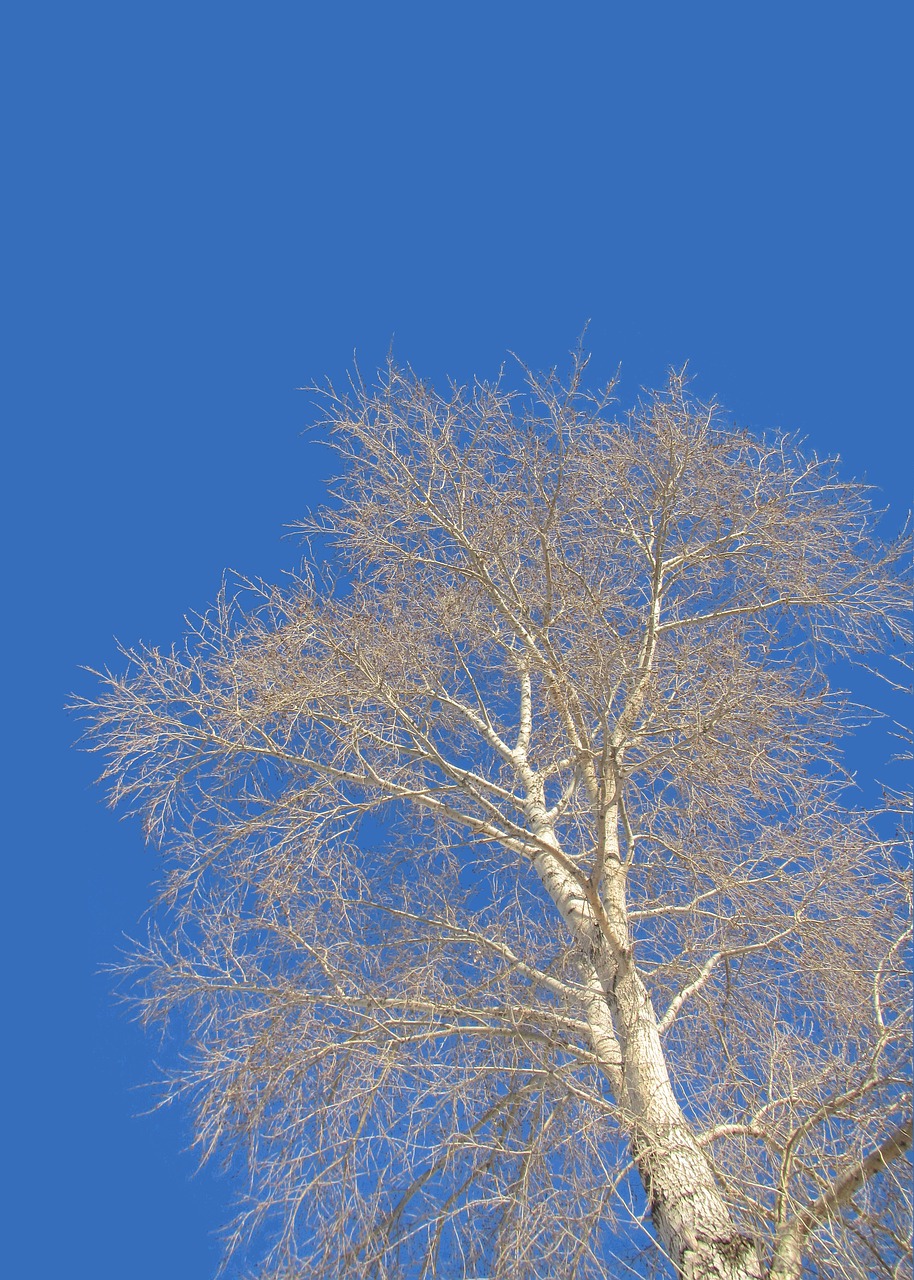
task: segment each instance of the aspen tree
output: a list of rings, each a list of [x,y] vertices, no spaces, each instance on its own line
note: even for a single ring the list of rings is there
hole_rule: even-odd
[[[864,715],[832,682],[833,662],[877,664],[903,640],[905,540],[880,542],[869,491],[778,433],[758,439],[691,398],[680,374],[623,417],[614,413],[612,390],[588,394],[580,356],[569,378],[531,376],[523,396],[484,383],[441,393],[392,366],[379,386],[324,392],[325,429],[344,462],[331,502],[303,527],[320,557],[280,588],[235,580],[175,651],[136,648],[87,706],[115,804],[137,811],[167,858],[167,879],[148,940],[129,961],[145,1019],[177,1019],[187,1043],[167,1095],[188,1100],[202,1156],[246,1160],[251,1183],[228,1243],[260,1240],[263,1278],[474,1277],[478,1280],[669,1275],[691,1280],[899,1277],[909,1273],[911,1104],[910,863],[895,823],[862,808],[841,767],[840,740]]]

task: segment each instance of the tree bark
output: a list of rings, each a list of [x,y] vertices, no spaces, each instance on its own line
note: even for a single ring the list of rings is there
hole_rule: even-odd
[[[762,1269],[755,1242],[736,1227],[708,1164],[679,1105],[670,1082],[651,1001],[629,954],[619,963],[608,996],[620,1042],[624,1079],[623,1123],[627,1123],[633,1155],[648,1198],[652,1220],[665,1250],[680,1280],[760,1280]]]
[[[615,1090],[622,1123],[627,1129],[635,1162],[645,1190],[654,1227],[679,1280],[761,1280],[763,1273],[756,1242],[737,1228],[706,1159],[675,1096],[665,1062],[656,1016],[648,993],[638,973],[626,933],[624,901],[614,902],[610,911],[612,937],[601,930],[583,886],[563,864],[553,833],[545,823],[537,825],[537,841],[555,847],[555,856],[543,850],[535,860],[540,879],[599,979],[606,1019],[599,1007],[587,1009],[595,1052],[605,1055],[608,1044],[614,1060],[606,1063],[605,1072]],[[617,882],[615,897],[623,892]]]

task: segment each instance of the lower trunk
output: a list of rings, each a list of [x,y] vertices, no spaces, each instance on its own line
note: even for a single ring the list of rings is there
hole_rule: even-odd
[[[739,1230],[671,1087],[652,1003],[639,976],[626,938],[620,935],[613,946],[601,932],[579,884],[557,860],[544,853],[537,858],[537,868],[545,886],[576,939],[589,955],[601,986],[612,1030],[595,1025],[594,1047],[598,1053],[614,1032],[613,1061],[605,1063],[620,1109],[620,1120],[629,1132],[634,1159],[647,1195],[652,1220],[661,1244],[679,1280],[761,1280],[763,1272],[755,1242]]]
[[[622,1051],[624,1092],[619,1101],[628,1124],[634,1158],[645,1189],[654,1227],[680,1280],[760,1280],[762,1270],[755,1242],[736,1227],[712,1172],[675,1097],[668,1074],[650,998],[630,958],[617,965],[608,992]]]

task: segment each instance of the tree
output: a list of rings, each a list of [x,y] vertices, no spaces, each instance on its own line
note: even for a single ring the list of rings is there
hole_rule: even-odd
[[[580,1277],[671,1272],[684,1280],[900,1276],[909,1259],[905,1153],[911,1144],[908,858],[895,826],[855,802],[837,744],[863,713],[829,682],[829,664],[890,653],[902,631],[904,542],[880,543],[868,492],[778,434],[757,440],[691,399],[679,375],[617,422],[610,393],[588,394],[580,356],[569,379],[530,377],[526,396],[483,384],[442,394],[392,367],[380,387],[324,392],[330,435],[346,464],[333,504],[303,527],[336,568],[303,570],[282,589],[235,581],[176,651],[137,649],[88,706],[115,802],[139,811],[170,865],[155,926],[130,963],[148,1020],[177,1015],[188,1049],[167,1090],[190,1099],[202,1156],[247,1157],[251,1187],[229,1243],[259,1228],[269,1243],[263,1277]]]

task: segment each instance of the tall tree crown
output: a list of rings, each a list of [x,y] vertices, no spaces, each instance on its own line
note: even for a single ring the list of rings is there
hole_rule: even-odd
[[[779,434],[757,439],[690,398],[680,374],[621,420],[612,414],[612,389],[588,394],[581,359],[568,379],[532,377],[524,397],[490,384],[439,392],[393,367],[378,388],[325,393],[329,437],[346,462],[331,504],[302,527],[337,568],[310,567],[279,590],[252,582],[228,586],[179,651],[136,650],[89,707],[115,801],[134,807],[170,857],[157,925],[132,962],[148,1018],[178,1010],[190,1032],[189,1057],[170,1088],[190,1095],[203,1154],[245,1151],[252,1185],[233,1240],[260,1226],[268,1246],[262,1276],[598,1276],[669,1269],[684,1280],[898,1275],[906,1257],[907,1199],[899,1159],[910,1144],[909,865],[894,834],[849,799],[838,744],[861,713],[828,679],[834,658],[890,653],[904,637],[906,540],[883,545],[868,492]]]

